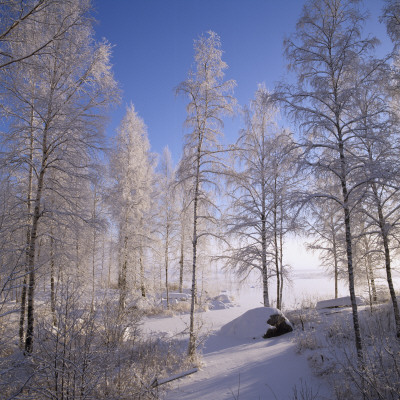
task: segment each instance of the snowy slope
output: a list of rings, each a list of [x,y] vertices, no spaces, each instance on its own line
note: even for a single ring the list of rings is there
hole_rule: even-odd
[[[259,338],[267,327],[266,321],[260,322],[259,312],[248,313],[246,317],[235,323],[235,332],[246,332],[247,328],[252,331],[250,335],[227,335],[228,327],[233,326],[231,322],[249,310],[258,309],[260,305],[258,296],[253,296],[254,292],[250,287],[236,302],[241,305],[221,310],[213,310],[197,314],[197,319],[203,321],[203,328],[209,335],[204,344],[202,354],[200,370],[196,373],[182,378],[171,383],[170,388],[166,396],[166,400],[213,400],[234,399],[249,400],[256,399],[292,399],[294,385],[301,389],[302,382],[312,389],[314,396],[318,391],[318,400],[334,398],[329,392],[328,385],[323,380],[314,376],[310,369],[305,355],[300,355],[296,352],[293,333],[276,338],[266,339]],[[171,317],[148,318],[144,323],[143,331],[149,334],[162,335],[186,338],[185,330],[189,324],[188,314]],[[264,330],[258,335],[258,339],[253,339],[254,335],[259,329]],[[249,320],[251,314],[253,319]]]
[[[185,400],[205,399],[209,400],[238,399],[248,400],[255,399],[290,399],[293,393],[293,388],[296,384],[300,388],[302,381],[313,387],[313,393],[319,393],[318,399],[330,399],[328,388],[324,381],[313,376],[305,357],[297,354],[292,339],[294,334],[288,334],[277,338],[246,341],[229,338],[217,333],[207,340],[203,358],[203,365],[200,371],[193,375],[181,379],[176,382],[166,398],[170,400],[180,399]]]

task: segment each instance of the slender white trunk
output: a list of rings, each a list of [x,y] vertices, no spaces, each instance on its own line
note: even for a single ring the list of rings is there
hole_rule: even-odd
[[[141,293],[142,297],[146,297],[146,293],[145,276],[144,266],[143,253],[143,248],[141,244],[139,251],[140,252],[139,256],[140,272],[140,277]]]
[[[167,308],[169,308],[169,285],[168,278],[169,258],[169,223],[167,222],[166,230],[165,249],[165,255],[164,253],[165,261],[165,280],[166,294]]]
[[[266,169],[265,164],[265,135],[263,131],[262,140],[262,162],[261,191],[261,202],[262,200],[261,209],[261,247],[262,245],[261,253],[263,289],[263,301],[265,307],[270,307],[268,285],[268,279],[267,250],[267,243],[266,220],[266,212],[267,214],[266,200],[265,175],[264,173]]]
[[[273,215],[273,226],[274,248],[274,257],[276,277],[276,285],[277,283],[276,289],[277,297],[276,302],[276,306],[279,310],[281,308],[280,297],[280,287],[281,281],[280,277],[279,258],[278,235],[277,213],[276,190],[276,178],[275,180],[274,194]]]
[[[39,174],[38,182],[35,199],[35,203],[31,229],[31,233],[28,257],[28,274],[29,272],[28,290],[27,325],[25,343],[25,352],[29,354],[33,352],[34,322],[34,302],[36,278],[35,257],[37,234],[39,224],[39,220],[41,216],[40,206],[43,188],[45,171],[45,164],[46,156],[45,158],[46,151],[43,154],[43,158],[42,167]],[[46,143],[44,143],[44,148],[46,149]]]
[[[179,292],[182,293],[183,289],[183,283],[184,263],[184,245],[185,235],[184,230],[182,227],[181,234],[180,252],[179,267]]]
[[[331,215],[332,238],[332,246],[334,262],[334,291],[335,299],[338,298],[338,263],[337,246],[337,242],[335,229],[333,220],[333,216]]]
[[[92,313],[94,311],[95,293],[95,255],[96,251],[97,235],[97,231],[95,226],[93,226],[92,255],[92,294],[91,305],[91,309]],[[97,195],[96,190],[96,186],[94,189],[93,212],[92,217],[93,215],[93,224],[95,223],[96,217]]]
[[[50,235],[51,233],[50,242],[50,293],[50,297],[51,301],[50,301],[52,317],[53,322],[53,326],[57,326],[56,307],[56,301],[55,280],[55,267],[54,250],[54,246],[53,231],[51,227]]]
[[[199,140],[197,151],[196,169],[195,182],[194,201],[193,214],[193,257],[192,272],[191,305],[190,316],[189,335],[188,356],[192,358],[194,357],[196,350],[196,335],[194,329],[194,318],[197,290],[196,285],[197,249],[198,238],[197,235],[198,209],[198,204],[200,184],[200,168],[201,146],[201,140]]]
[[[29,253],[31,232],[30,231],[32,223],[32,215],[31,217],[32,209],[31,203],[32,201],[32,193],[33,171],[33,141],[34,137],[33,124],[34,115],[32,106],[31,110],[30,121],[29,154],[29,164],[28,181],[27,204],[27,225],[26,240],[25,263],[25,271],[22,288],[20,310],[19,333],[20,347],[23,348],[24,344],[24,335],[25,321],[26,305],[27,283],[28,275]]]
[[[283,274],[283,203],[281,198],[280,207],[280,217],[279,238],[279,265],[281,282],[280,287],[280,297],[279,295],[280,301],[280,305],[282,308],[283,290],[284,283]]]
[[[388,285],[394,314],[396,329],[396,335],[400,340],[400,313],[392,278],[391,263],[389,243],[388,230],[389,225],[387,223],[383,215],[382,205],[379,199],[378,192],[375,183],[372,186],[378,213],[380,231],[384,249],[385,261],[385,267]]]
[[[124,310],[126,306],[127,289],[127,285],[128,251],[128,237],[126,234],[123,241],[122,260],[119,275],[119,289],[120,293],[119,300],[119,309],[120,311]]]
[[[363,353],[361,335],[358,315],[358,311],[355,292],[354,270],[353,265],[353,255],[352,244],[351,225],[350,210],[347,185],[346,176],[346,160],[344,154],[344,145],[342,139],[339,142],[339,151],[341,166],[341,175],[340,177],[342,190],[345,233],[346,247],[347,261],[349,284],[349,290],[352,308],[353,325],[354,331],[357,354],[359,362],[363,363]]]

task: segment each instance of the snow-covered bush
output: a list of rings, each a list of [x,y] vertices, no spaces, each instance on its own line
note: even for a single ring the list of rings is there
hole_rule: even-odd
[[[293,390],[293,394],[291,398],[291,400],[316,400],[320,399],[319,391],[311,386],[305,381],[301,380],[299,384],[294,386]]]
[[[297,351],[302,352],[307,352],[310,365],[317,375],[323,376],[331,382],[337,400],[354,399],[373,400],[400,399],[400,344],[395,335],[394,317],[390,303],[374,307],[371,312],[370,307],[360,307],[359,312],[364,348],[364,359],[363,364],[359,363],[355,352],[354,335],[352,324],[352,315],[350,309],[320,310],[302,310],[292,311],[289,315],[295,326]]]
[[[159,389],[151,386],[155,378],[163,378],[180,371],[186,367],[186,347],[179,341],[167,338],[144,337],[140,331],[142,313],[137,307],[128,307],[121,311],[115,299],[109,299],[92,306],[84,303],[78,291],[72,289],[60,288],[58,304],[54,315],[48,312],[38,312],[34,352],[27,358],[18,347],[18,343],[10,344],[7,351],[3,347],[0,351],[0,387],[5,398],[28,399],[109,399],[157,399]],[[8,330],[15,329],[18,322],[15,318],[15,323]]]
[[[347,398],[368,400],[383,399],[400,399],[400,343],[395,336],[394,317],[390,305],[385,304],[375,308],[372,313],[367,309],[360,313],[360,324],[362,328],[364,343],[364,358],[362,366],[357,361],[357,357],[351,352],[350,339],[335,344],[336,351],[337,375],[334,381],[338,399]]]
[[[315,350],[321,346],[319,342],[320,338],[316,334],[316,328],[320,322],[320,316],[314,307],[315,303],[310,300],[302,303],[302,306],[297,309],[286,312],[286,315],[293,325],[296,339],[295,340],[297,351],[301,353],[307,350]]]
[[[313,329],[318,324],[319,320],[319,315],[317,311],[313,308],[300,308],[298,309],[289,311],[285,313],[288,318],[296,329],[304,331],[309,329]]]
[[[298,353],[302,353],[307,350],[315,350],[320,347],[320,345],[316,336],[314,332],[310,331],[307,330],[298,334],[296,337],[296,349]]]

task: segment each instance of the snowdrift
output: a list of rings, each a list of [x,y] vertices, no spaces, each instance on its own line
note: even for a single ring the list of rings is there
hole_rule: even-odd
[[[255,339],[262,338],[266,333],[268,329],[273,329],[275,328],[267,323],[272,315],[283,315],[279,309],[267,307],[258,307],[250,310],[223,326],[220,330],[220,334],[224,336],[233,337],[244,339]]]
[[[218,310],[227,309],[235,306],[234,305],[234,304],[231,297],[224,293],[208,300],[208,306],[210,310]]]
[[[342,297],[335,299],[333,299],[325,300],[317,302],[316,307],[317,310],[332,308],[336,308],[351,307],[351,300],[350,296],[345,296],[347,297]],[[365,305],[365,301],[360,297],[356,296],[356,302],[358,306],[363,305]]]

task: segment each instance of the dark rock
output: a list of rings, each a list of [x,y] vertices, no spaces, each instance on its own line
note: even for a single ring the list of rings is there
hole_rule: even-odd
[[[280,314],[275,314],[271,315],[267,322],[268,324],[272,326],[272,327],[268,329],[263,338],[269,338],[279,336],[289,332],[293,331],[293,327],[289,321],[284,315]]]

